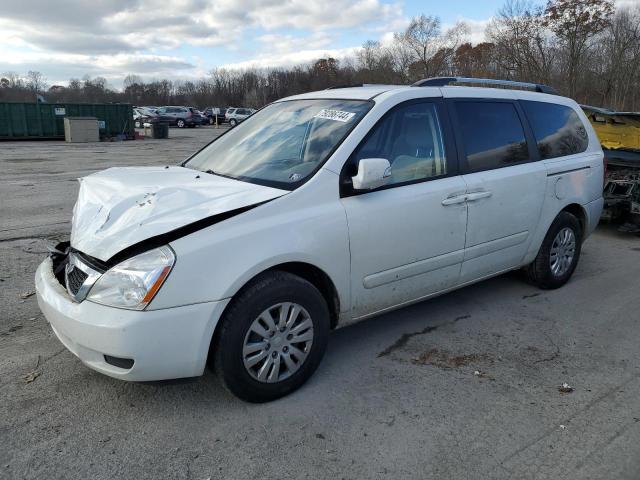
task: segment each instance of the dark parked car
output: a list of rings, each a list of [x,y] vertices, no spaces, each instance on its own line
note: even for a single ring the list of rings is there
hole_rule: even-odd
[[[208,117],[201,111],[191,107],[188,107],[196,118],[199,119],[199,125],[208,125],[210,122]]]
[[[202,116],[195,113],[195,109],[190,107],[178,106],[167,106],[158,108],[157,114],[168,120],[170,124],[183,129],[185,126],[194,127],[202,124]]]
[[[226,121],[225,116],[226,108],[216,107],[207,107],[204,112],[205,116],[209,119],[209,124],[215,124],[217,119],[217,123],[220,124],[224,123]]]

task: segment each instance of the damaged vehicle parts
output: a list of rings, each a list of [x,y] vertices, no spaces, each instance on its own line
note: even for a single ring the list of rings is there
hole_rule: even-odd
[[[607,172],[604,188],[604,207],[602,216],[603,220],[620,224],[619,230],[630,232],[640,233],[640,112],[617,112],[605,109],[583,105],[584,110],[601,142],[607,164]]]

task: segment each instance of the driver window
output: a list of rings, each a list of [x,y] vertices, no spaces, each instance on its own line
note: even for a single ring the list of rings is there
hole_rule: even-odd
[[[387,185],[400,184],[447,175],[447,166],[441,127],[438,117],[436,103],[416,103],[397,107],[385,116],[374,128],[367,139],[355,150],[353,159],[357,170],[357,163],[364,158],[385,158],[391,163],[391,176]]]

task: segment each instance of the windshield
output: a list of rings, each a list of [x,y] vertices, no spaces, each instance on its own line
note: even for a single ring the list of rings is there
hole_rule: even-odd
[[[373,103],[367,101],[344,100],[294,100],[271,104],[248,118],[193,156],[184,166],[219,175],[280,188],[293,189],[316,171],[366,113]]]

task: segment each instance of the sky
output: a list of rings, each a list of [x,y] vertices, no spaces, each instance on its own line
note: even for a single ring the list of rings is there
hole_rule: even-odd
[[[0,0],[0,72],[14,71],[24,75],[28,70],[37,70],[45,75],[48,84],[66,85],[70,78],[104,76],[111,87],[120,88],[125,75],[134,74],[146,79],[167,78],[174,80],[201,78],[215,68],[242,69],[252,67],[262,68],[298,65],[329,55],[340,58],[351,55],[367,40],[388,40],[392,34],[405,28],[411,18],[423,13],[440,17],[444,30],[461,20],[469,25],[469,40],[475,43],[482,40],[486,24],[503,4],[504,0],[149,0]],[[640,0],[616,0],[620,3],[640,3]]]

